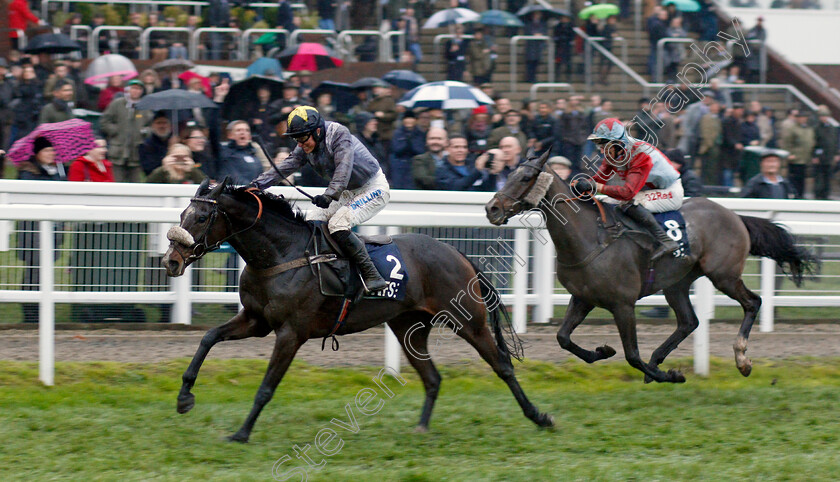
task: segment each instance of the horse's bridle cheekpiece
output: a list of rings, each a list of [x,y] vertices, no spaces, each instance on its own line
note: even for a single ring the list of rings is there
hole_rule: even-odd
[[[173,247],[185,261],[193,261],[199,259],[208,253],[217,250],[225,242],[229,239],[253,228],[260,221],[263,211],[263,207],[262,200],[254,192],[257,188],[249,188],[244,191],[252,195],[257,202],[259,207],[257,215],[252,223],[245,228],[234,232],[212,244],[208,246],[207,239],[209,232],[220,212],[223,216],[227,225],[232,229],[233,225],[225,212],[220,209],[217,201],[213,199],[198,197],[191,198],[191,202],[201,202],[211,204],[213,208],[209,215],[205,228],[201,235],[195,240],[190,233],[179,226],[174,226],[167,232],[167,238],[174,243]],[[180,249],[181,245],[191,250],[191,254],[187,257]],[[189,240],[193,243],[188,244]]]

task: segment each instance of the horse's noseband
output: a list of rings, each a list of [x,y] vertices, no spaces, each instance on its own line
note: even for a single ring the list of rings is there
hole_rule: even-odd
[[[500,191],[495,194],[512,201],[510,209],[506,209],[502,203],[503,216],[507,219],[516,214],[515,208],[519,203],[530,209],[535,207],[537,205],[531,206],[522,199],[518,199]],[[543,172],[541,168],[524,162],[519,168],[525,167],[533,169],[537,172],[537,176],[535,176],[528,187],[523,194],[524,198],[527,194],[533,188],[539,174],[539,173]]]

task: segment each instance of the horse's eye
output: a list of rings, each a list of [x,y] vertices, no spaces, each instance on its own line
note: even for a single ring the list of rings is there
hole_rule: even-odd
[[[200,215],[202,216],[198,216],[197,221],[199,223],[203,223],[207,221],[207,219],[208,219],[206,215]]]

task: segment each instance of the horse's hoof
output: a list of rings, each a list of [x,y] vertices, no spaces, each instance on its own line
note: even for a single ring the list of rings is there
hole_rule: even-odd
[[[419,425],[415,427],[414,432],[417,433],[428,433],[429,430],[427,426]]]
[[[647,384],[651,383],[655,380],[653,378],[646,374],[645,373],[644,379],[644,383]]]
[[[605,344],[605,346],[597,347],[595,351],[601,359],[606,359],[611,357],[616,354],[616,350],[609,346]]]
[[[184,414],[190,411],[194,407],[195,403],[195,396],[190,393],[185,396],[178,396],[177,411],[180,414]]]
[[[553,416],[546,413],[542,413],[538,415],[536,423],[539,427],[544,428],[551,428],[555,427],[555,422]]]
[[[249,435],[240,433],[241,432],[238,432],[228,437],[227,438],[228,441],[233,442],[244,443],[248,443],[249,439]]]
[[[747,360],[745,364],[738,366],[738,368],[740,372],[744,377],[748,377],[751,373],[752,367],[751,361]]]
[[[684,376],[679,370],[672,369],[667,372],[668,376],[667,381],[674,383],[684,383],[686,380]]]

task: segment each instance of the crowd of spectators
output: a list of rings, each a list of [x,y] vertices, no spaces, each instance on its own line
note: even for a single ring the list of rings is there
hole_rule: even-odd
[[[69,56],[59,61],[49,55],[23,55],[16,51],[7,59],[0,59],[0,109],[9,115],[0,115],[0,146],[7,147],[42,123],[73,119],[76,107],[102,112],[97,124],[108,153],[103,157],[93,153],[86,165],[84,180],[94,180],[105,165],[115,181],[195,182],[199,173],[218,180],[226,176],[243,185],[269,166],[267,156],[283,158],[295,145],[282,136],[285,117],[298,104],[316,105],[325,118],[346,124],[375,156],[395,189],[496,190],[529,148],[540,154],[549,147],[574,173],[592,168],[597,151],[586,138],[598,121],[612,116],[637,122],[632,132],[638,137],[653,139],[662,150],[678,148],[687,169],[696,169],[704,184],[730,187],[746,183],[760,171],[756,148],[781,148],[791,153],[783,162],[784,171],[798,196],[804,196],[806,176],[815,176],[815,197],[828,199],[838,153],[837,130],[828,123],[829,112],[823,108],[815,119],[806,111],[791,110],[783,119],[756,101],[744,106],[739,92],[727,89],[724,84],[755,79],[757,66],[750,58],[735,59],[700,96],[684,94],[689,101],[679,112],[669,112],[661,102],[641,98],[636,115],[614,112],[613,102],[598,95],[559,97],[552,102],[525,100],[520,106],[494,91],[495,38],[506,29],[456,24],[443,49],[449,79],[470,81],[494,99],[495,104],[468,111],[407,110],[397,105],[400,89],[380,85],[356,91],[357,105],[344,113],[334,107],[332,93],[313,94],[310,74],[303,71],[287,79],[278,98],[266,86],[258,88],[255,102],[236,118],[222,119],[216,109],[195,109],[178,112],[179,125],[172,125],[171,111],[143,111],[133,107],[145,95],[173,88],[202,92],[221,106],[230,89],[230,79],[218,74],[207,79],[175,69],[164,71],[146,70],[128,83],[115,76],[100,90],[85,85],[79,59]],[[524,34],[546,36],[556,42],[557,71],[570,78],[579,46],[575,46],[575,18],[563,16],[550,22],[538,12],[525,18]],[[702,1],[703,9],[695,14],[681,13],[672,7],[654,7],[647,23],[653,66],[656,62],[655,42],[661,37],[686,37],[689,31],[703,34],[710,7]],[[427,1],[388,1],[383,6],[389,27],[406,31],[406,56],[416,61],[422,58],[418,27],[432,12]],[[318,27],[339,30],[350,27],[354,1],[317,1]],[[205,19],[193,16],[177,19],[191,29],[201,25],[232,26],[231,5],[227,0],[212,0]],[[598,19],[592,16],[582,26],[588,35],[602,37],[601,45],[611,50],[619,16]],[[524,79],[532,83],[544,58],[545,41],[528,41],[524,50]],[[140,45],[128,36],[98,38],[99,49],[136,56]],[[185,56],[184,43],[163,33],[151,42],[161,59]],[[302,19],[285,0],[280,2],[274,24],[291,30],[300,27]],[[665,75],[672,78],[686,54],[680,44],[670,44],[665,51]],[[203,47],[211,59],[229,51],[224,35],[210,36]],[[172,25],[175,18],[130,14],[129,25]],[[321,180],[305,170],[297,182],[319,186]],[[760,20],[746,37],[764,40],[766,36]],[[599,65],[600,82],[607,84],[611,62]],[[190,151],[189,163],[172,153],[173,145]],[[71,15],[67,26],[81,23],[81,15]],[[94,26],[104,22],[103,15],[93,15]],[[518,2],[507,2],[507,7],[515,11]],[[451,0],[451,7],[463,6],[456,0]]]

